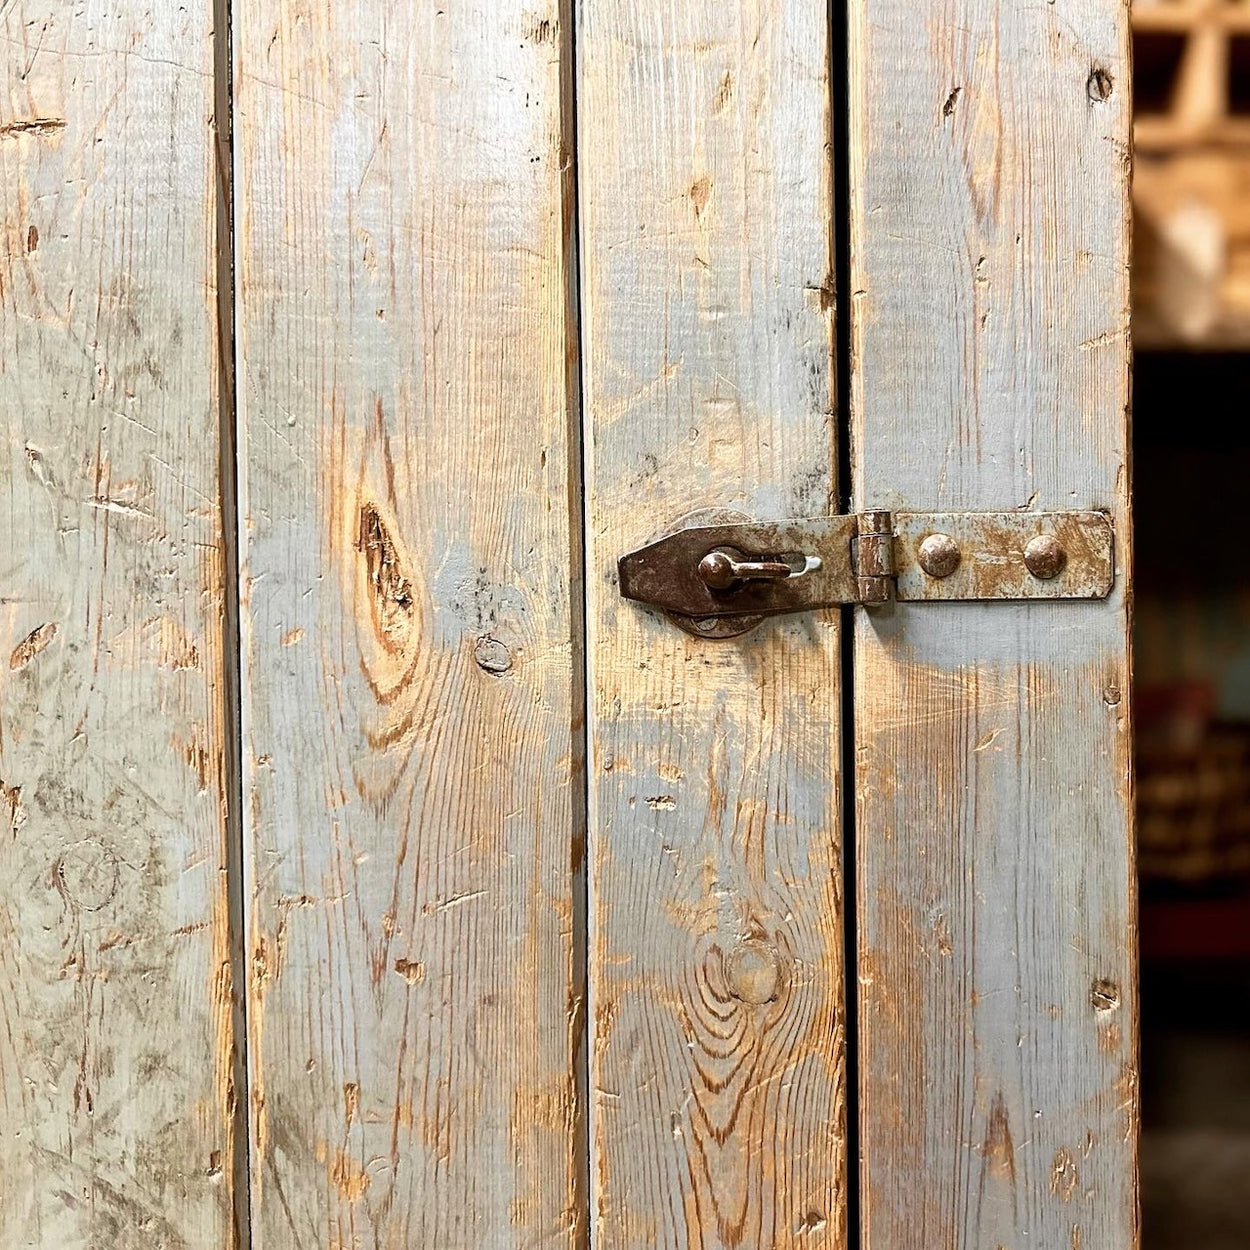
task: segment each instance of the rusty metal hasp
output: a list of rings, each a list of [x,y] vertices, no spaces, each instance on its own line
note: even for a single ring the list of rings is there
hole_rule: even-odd
[[[869,510],[858,514],[808,519],[689,526],[619,558],[621,595],[663,609],[699,634],[742,632],[714,624],[848,604],[873,604],[887,601],[1097,599],[1108,596],[1114,581],[1114,538],[1110,515],[1101,511],[910,513]]]

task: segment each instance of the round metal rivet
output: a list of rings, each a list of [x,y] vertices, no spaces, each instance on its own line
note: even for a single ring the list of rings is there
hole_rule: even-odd
[[[1029,541],[1024,550],[1024,562],[1029,571],[1037,578],[1046,580],[1055,578],[1062,570],[1066,562],[1066,553],[1057,539],[1052,535],[1040,535]]]
[[[934,532],[923,539],[918,548],[918,558],[920,566],[925,573],[934,578],[944,578],[950,576],[960,564],[961,554],[958,545],[949,535]]]

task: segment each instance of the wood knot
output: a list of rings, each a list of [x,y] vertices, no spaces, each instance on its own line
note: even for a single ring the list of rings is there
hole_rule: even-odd
[[[513,660],[511,650],[502,642],[489,635],[485,635],[477,639],[474,650],[474,660],[482,670],[494,675],[504,674],[512,668]]]
[[[761,1005],[777,1000],[783,987],[784,972],[780,958],[772,947],[762,942],[750,941],[738,946],[725,957],[724,964],[726,978],[731,994],[740,1001],[755,1005]]]
[[[79,910],[93,912],[102,909],[116,896],[119,882],[119,861],[111,849],[95,839],[86,839],[70,845],[56,861],[53,871],[53,885],[66,901]]]
[[[703,175],[692,184],[688,192],[689,197],[693,206],[696,220],[700,218],[708,203],[712,192],[712,179],[707,175]]]
[[[403,649],[411,632],[415,607],[410,579],[406,575],[398,548],[377,507],[370,502],[361,507],[357,546],[364,557],[372,611],[379,636],[385,645],[396,651]]]

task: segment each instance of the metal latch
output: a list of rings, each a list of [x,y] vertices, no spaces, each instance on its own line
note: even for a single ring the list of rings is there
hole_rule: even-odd
[[[618,566],[621,595],[666,610],[679,625],[701,636],[728,636],[752,627],[762,617],[848,604],[968,600],[1095,599],[1107,597],[1114,582],[1114,540],[1111,517],[1102,511],[909,513],[872,510],[850,515],[765,522],[746,521],[684,527],[620,558]]]

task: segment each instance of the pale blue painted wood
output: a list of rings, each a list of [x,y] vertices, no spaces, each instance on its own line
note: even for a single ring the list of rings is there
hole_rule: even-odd
[[[858,0],[852,7],[852,221],[854,490],[860,505],[910,509],[1107,509],[1116,517],[1119,581],[1106,603],[910,604],[860,613],[855,642],[864,1245],[870,1250],[1131,1250],[1137,1240],[1135,922],[1128,703],[1128,176],[1130,107],[1127,6],[1119,0],[1064,0],[1028,6],[965,0],[922,10],[901,0]]]

